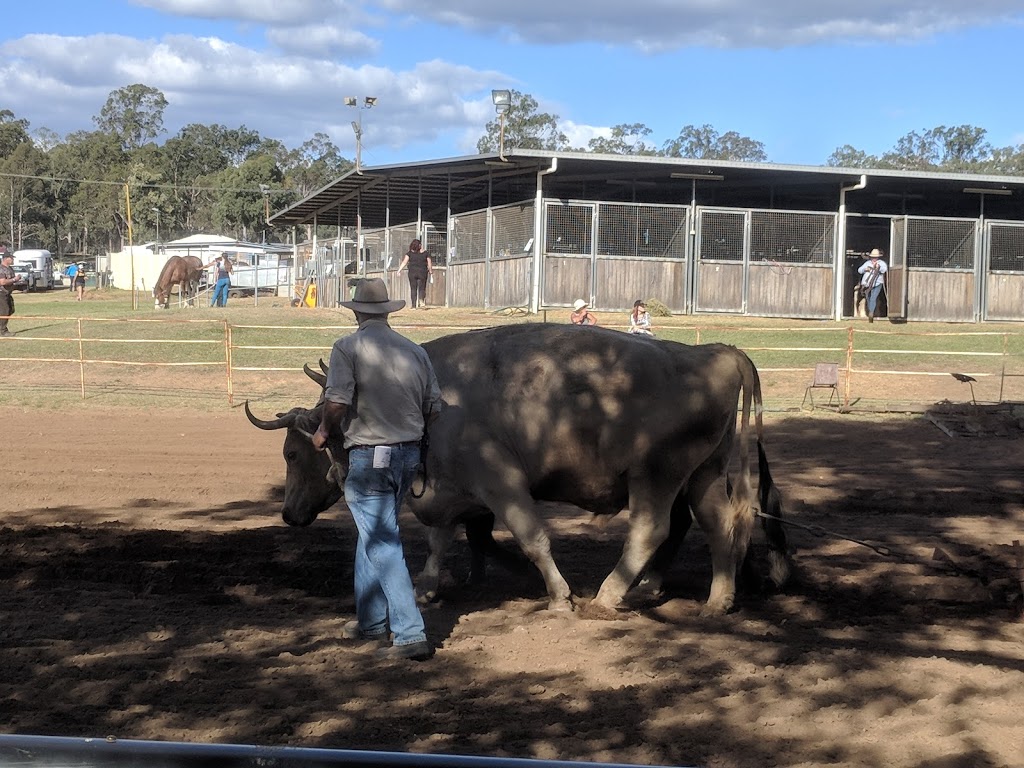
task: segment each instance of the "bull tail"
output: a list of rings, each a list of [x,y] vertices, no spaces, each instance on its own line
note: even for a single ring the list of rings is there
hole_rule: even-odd
[[[762,526],[768,544],[769,577],[776,587],[782,587],[788,580],[792,571],[787,541],[782,519],[782,501],[781,494],[773,482],[762,440],[758,438],[759,478],[759,496]]]
[[[760,380],[756,367],[747,355],[738,351],[743,359],[742,369],[743,383],[743,406],[740,441],[741,456],[739,482],[746,483],[744,499],[750,496],[749,484],[750,444],[749,414],[753,404],[758,463],[758,497],[761,521],[768,547],[769,577],[777,587],[781,587],[790,577],[791,567],[786,536],[782,521],[782,500],[780,492],[774,484],[763,443],[763,404]]]
[[[749,548],[753,526],[753,496],[751,482],[751,432],[750,417],[753,404],[755,415],[755,423],[760,434],[760,415],[761,401],[760,388],[755,368],[747,356],[739,350],[734,348],[741,377],[741,401],[739,447],[740,457],[735,487],[727,488],[733,507],[732,542],[733,555],[737,564],[744,562]]]

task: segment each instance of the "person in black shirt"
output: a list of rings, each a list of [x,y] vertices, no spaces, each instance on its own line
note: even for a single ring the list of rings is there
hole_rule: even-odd
[[[416,308],[418,303],[424,307],[426,306],[426,287],[432,271],[432,263],[428,252],[422,250],[422,242],[418,239],[413,239],[410,244],[409,248],[398,268],[398,272],[407,267],[411,298],[410,304],[412,308]]]

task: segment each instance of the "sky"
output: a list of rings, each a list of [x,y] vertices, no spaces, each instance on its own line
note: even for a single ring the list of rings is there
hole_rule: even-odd
[[[5,3],[0,31],[0,107],[27,121],[32,133],[44,128],[61,135],[91,129],[110,92],[138,82],[160,90],[168,101],[160,143],[191,123],[245,126],[295,149],[318,132],[328,135],[346,157],[355,158],[354,119],[363,122],[362,164],[378,165],[471,155],[494,114],[491,89],[514,89],[533,97],[578,148],[618,123],[644,123],[653,131],[646,142],[659,147],[688,125],[710,125],[720,133],[733,131],[763,143],[769,162],[819,166],[843,144],[879,156],[909,132],[967,124],[987,129],[987,140],[996,148],[1024,144],[1020,51],[1024,50],[1024,1],[1015,0],[523,0],[48,0]],[[377,98],[371,110],[345,106],[347,96]]]

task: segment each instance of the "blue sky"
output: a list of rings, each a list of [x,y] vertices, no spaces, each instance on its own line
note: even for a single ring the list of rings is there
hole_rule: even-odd
[[[363,112],[363,163],[373,165],[472,154],[486,123],[494,117],[489,90],[510,87],[533,96],[578,147],[615,124],[642,122],[654,131],[647,141],[659,146],[690,123],[739,133],[763,142],[770,162],[819,165],[842,144],[880,155],[910,131],[965,124],[983,127],[995,147],[1024,144],[1020,51],[1024,49],[1024,4],[1017,0],[772,0],[520,0],[510,3],[450,0],[49,0],[6,4],[0,46],[0,108],[61,135],[90,128],[110,92],[136,82],[160,89],[169,101],[162,141],[192,122],[247,126],[294,149],[318,131],[327,134],[347,157],[354,157],[353,109],[344,105],[344,96],[377,96],[377,107]]]

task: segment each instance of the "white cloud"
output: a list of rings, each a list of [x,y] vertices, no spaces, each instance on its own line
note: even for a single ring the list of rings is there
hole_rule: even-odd
[[[349,124],[358,114],[343,104],[344,95],[376,95],[377,106],[363,116],[367,147],[398,147],[433,142],[442,134],[474,130],[478,138],[494,107],[480,95],[502,77],[496,73],[435,60],[422,62],[402,72],[367,65],[356,67],[304,56],[273,56],[213,37],[168,36],[156,42],[108,34],[74,38],[34,35],[0,45],[0,78],[5,84],[5,107],[30,120],[32,129],[46,127],[61,133],[92,129],[91,116],[98,114],[110,92],[136,82],[159,89],[168,100],[164,126],[170,135],[191,122],[246,126],[295,148],[316,132],[326,132],[339,147],[351,154],[355,139]]]
[[[657,52],[691,46],[779,48],[837,41],[904,41],[971,26],[1023,21],[1019,0],[980,0],[966,4],[959,0],[866,0],[856,3],[845,0],[782,0],[773,3],[762,0],[635,0],[626,4],[616,0],[518,0],[514,3],[482,3],[477,0],[370,0],[381,9],[464,29],[503,35],[526,43],[563,44],[591,41]]]
[[[348,2],[344,0],[132,0],[133,4],[173,15],[201,19],[238,21],[265,24],[296,26],[305,26],[324,19],[335,19],[351,13],[359,7],[359,2]]]
[[[316,57],[342,57],[347,58],[360,57],[364,58],[375,55],[380,47],[380,42],[357,30],[324,23],[298,27],[271,28],[267,32],[267,39],[286,54]]]

